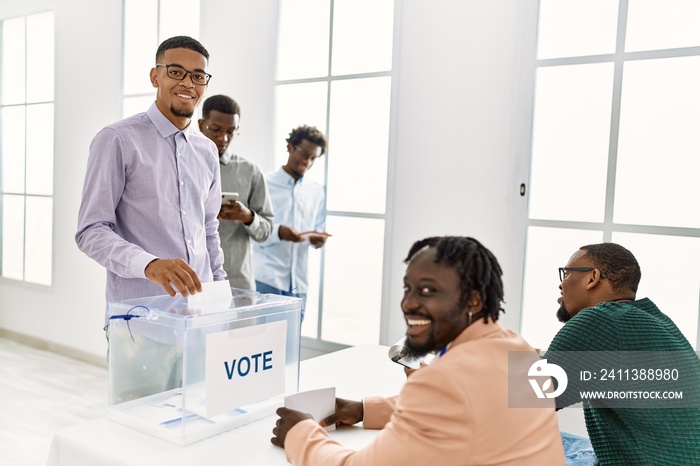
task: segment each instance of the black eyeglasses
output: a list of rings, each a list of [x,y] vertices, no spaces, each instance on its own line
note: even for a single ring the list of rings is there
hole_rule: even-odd
[[[166,72],[169,77],[175,80],[183,81],[188,74],[193,84],[202,86],[207,85],[212,75],[202,71],[193,71],[187,70],[179,65],[173,64],[156,64],[155,67],[162,66],[166,67]]]
[[[317,146],[315,152],[306,152],[298,145],[294,146],[294,148],[296,151],[300,152],[302,157],[305,159],[310,159],[314,160],[321,156],[322,148],[319,146]]]
[[[228,129],[221,128],[211,127],[205,123],[204,127],[206,130],[212,133],[217,136],[225,134],[229,139],[233,139],[240,135],[240,131],[239,128],[226,128]]]
[[[582,272],[586,272],[596,270],[596,268],[592,267],[559,267],[559,273],[560,281],[563,281],[568,276],[568,272],[573,271]],[[607,278],[607,275],[601,272],[600,275],[601,278]]]

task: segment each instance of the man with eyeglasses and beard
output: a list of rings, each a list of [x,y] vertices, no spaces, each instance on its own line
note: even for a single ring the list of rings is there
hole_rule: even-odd
[[[154,67],[150,71],[150,81],[157,92],[155,101],[148,110],[105,127],[94,138],[91,144],[75,239],[82,251],[107,269],[106,300],[111,302],[166,293],[174,297],[178,291],[183,297],[202,291],[201,282],[224,280],[223,257],[217,230],[221,195],[218,157],[214,143],[192,128],[191,119],[206,90],[211,75],[206,72],[209,54],[199,42],[187,36],[176,36],[163,41],[156,52]]]
[[[219,216],[219,233],[224,254],[224,268],[231,287],[255,291],[252,257],[252,246],[251,241],[264,242],[272,232],[273,213],[271,200],[263,173],[256,164],[234,153],[229,144],[239,135],[241,111],[239,104],[227,95],[216,95],[205,99],[202,110],[202,119],[198,120],[200,131],[217,145],[219,155],[222,192],[236,192],[239,199],[222,204]]]
[[[563,394],[555,398],[557,410],[582,401],[589,439],[562,432],[567,465],[671,465],[700,465],[700,361],[691,345],[671,319],[647,298],[637,299],[636,295],[641,276],[640,266],[630,251],[614,242],[582,246],[559,271],[561,293],[557,318],[565,324],[555,336],[543,357],[550,364],[555,364],[567,371],[568,383]],[[682,392],[682,399],[644,399],[665,391]],[[594,393],[602,399],[584,399],[583,393]]]
[[[299,297],[305,301],[300,315],[303,321],[308,285],[308,266],[309,246],[316,248],[323,247],[327,239],[325,232],[326,216],[326,196],[325,187],[309,178],[307,174],[317,160],[326,153],[328,142],[322,131],[313,126],[302,125],[293,129],[286,140],[287,162],[276,171],[265,175],[275,217],[272,232],[265,242],[253,244],[253,263],[257,292]]]
[[[500,266],[491,252],[475,239],[466,237],[431,237],[414,243],[408,254],[401,308],[407,325],[405,346],[410,353],[417,356],[433,351],[441,354],[429,364],[411,373],[398,397],[386,398],[369,397],[360,402],[336,398],[336,412],[318,423],[308,414],[285,408],[276,410],[279,417],[270,442],[285,449],[287,459],[297,466],[374,466],[434,465],[447,466],[485,465],[518,466],[564,465],[563,450],[553,401],[549,399],[539,406],[520,407],[510,406],[513,392],[533,394],[526,380],[528,368],[539,359],[532,347],[516,333],[502,327],[498,322],[504,295]],[[361,421],[367,429],[382,429],[371,444],[357,451],[345,448],[329,436],[322,427],[333,424],[347,426]],[[512,352],[521,355],[528,364],[511,366],[509,362]],[[519,387],[509,384],[510,377],[523,382]]]

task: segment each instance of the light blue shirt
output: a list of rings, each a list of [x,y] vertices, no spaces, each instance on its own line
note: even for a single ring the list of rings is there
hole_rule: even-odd
[[[260,244],[254,244],[254,267],[255,279],[278,289],[303,294],[308,290],[308,257],[309,241],[297,243],[279,240],[279,225],[286,225],[300,233],[312,230],[325,231],[326,216],[325,197],[325,188],[312,180],[302,177],[295,183],[294,178],[282,168],[265,176],[272,201],[274,215],[273,231],[268,240]]]
[[[221,195],[218,152],[212,141],[188,127],[181,131],[163,115],[154,103],[147,111],[105,127],[91,142],[75,240],[82,251],[107,269],[106,298],[108,302],[148,296],[163,295],[166,290],[145,278],[145,267],[156,258],[180,258],[189,264],[203,282],[224,279],[223,260],[217,229]]]

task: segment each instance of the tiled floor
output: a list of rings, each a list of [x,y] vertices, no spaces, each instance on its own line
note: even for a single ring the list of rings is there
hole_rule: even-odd
[[[106,368],[30,347],[6,338],[0,338],[0,466],[45,466],[53,433],[62,428],[105,415],[107,392],[108,373]]]

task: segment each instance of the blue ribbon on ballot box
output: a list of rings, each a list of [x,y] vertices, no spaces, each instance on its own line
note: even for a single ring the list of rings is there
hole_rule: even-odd
[[[138,305],[131,308],[124,314],[114,315],[109,317],[109,320],[125,320],[133,343],[135,342],[133,335],[130,328],[129,321],[133,318],[149,317],[148,316],[151,310],[147,307],[142,305]],[[131,313],[137,310],[145,310],[145,313]]]

